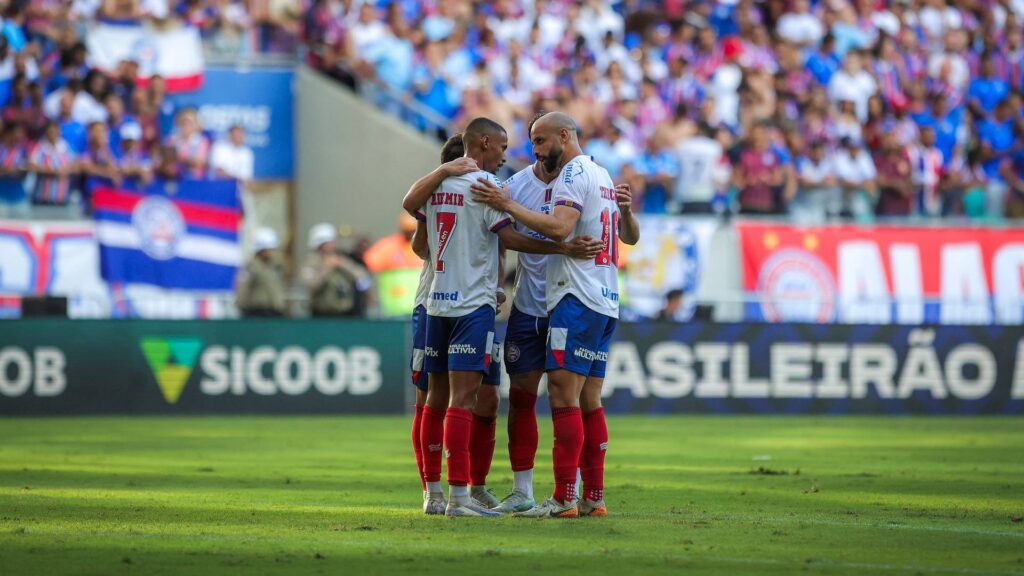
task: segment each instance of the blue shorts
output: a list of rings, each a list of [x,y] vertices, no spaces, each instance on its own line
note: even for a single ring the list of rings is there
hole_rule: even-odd
[[[564,297],[553,310],[550,316],[546,366],[546,370],[564,369],[581,375],[604,378],[610,341],[618,320],[587,308],[578,298],[570,294]]]
[[[489,369],[485,374],[482,381],[483,385],[499,386],[501,382],[501,358],[502,350],[500,342],[495,342],[492,348],[491,360]]]
[[[548,317],[537,317],[523,313],[513,306],[509,316],[505,340],[505,360],[506,370],[510,376],[544,369],[546,345],[548,334]]]
[[[410,365],[412,376],[412,384],[422,391],[427,391],[427,378],[424,368],[424,350],[426,342],[426,326],[427,316],[425,306],[419,305],[414,310],[412,316],[412,347]]]
[[[427,315],[426,327],[425,370],[429,373],[441,373],[451,371],[478,371],[485,374],[490,371],[495,332],[495,308],[484,304],[472,313],[459,317],[444,317]]]

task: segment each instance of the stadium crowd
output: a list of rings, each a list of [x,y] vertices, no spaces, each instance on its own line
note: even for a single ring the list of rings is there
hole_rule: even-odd
[[[67,206],[73,214],[89,210],[89,183],[93,177],[118,182],[132,180],[145,184],[157,179],[206,178],[252,179],[252,151],[244,145],[245,131],[238,125],[220,138],[203,130],[195,109],[178,109],[167,96],[165,79],[154,76],[144,85],[138,81],[139,62],[124,60],[117,75],[109,76],[91,66],[84,40],[90,22],[99,17],[157,19],[170,26],[192,21],[195,4],[215,6],[227,14],[236,2],[178,3],[133,0],[28,2],[0,0],[0,12],[3,16],[0,38],[0,215],[27,215],[32,205]],[[219,20],[208,20],[210,44],[222,36]]]
[[[310,62],[345,81],[385,86],[458,126],[477,116],[487,116],[510,128],[511,155],[520,166],[531,161],[526,125],[537,110],[564,110],[577,119],[585,149],[618,180],[632,183],[640,210],[650,213],[701,213],[733,208],[748,214],[790,214],[805,221],[834,217],[965,216],[989,220],[1024,217],[1024,99],[1022,95],[1024,0],[769,0],[622,1],[500,0],[487,2],[402,0],[375,3],[352,0],[314,0],[302,21]]]

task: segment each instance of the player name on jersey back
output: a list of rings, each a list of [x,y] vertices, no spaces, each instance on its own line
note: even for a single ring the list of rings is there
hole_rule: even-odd
[[[523,253],[519,252],[515,285],[515,292],[513,304],[518,310],[526,314],[537,317],[547,317],[546,295],[547,255]],[[534,168],[531,164],[506,180],[512,200],[533,211],[549,214],[551,209],[552,184],[546,184],[535,175]],[[517,232],[542,240],[548,240],[545,236],[527,227],[517,221],[514,225]]]
[[[434,274],[426,301],[427,313],[434,316],[456,317],[466,315],[485,305],[496,307],[495,293],[497,285],[498,249],[497,231],[512,222],[509,216],[473,200],[470,188],[479,178],[486,178],[498,185],[499,181],[490,173],[478,171],[465,175],[445,179],[425,207],[428,239]]]
[[[580,217],[566,241],[583,235],[602,240],[603,250],[592,260],[575,259],[559,255],[550,256],[547,263],[547,308],[549,313],[565,295],[572,294],[591,310],[618,319],[619,305],[618,274],[618,231],[620,216],[614,184],[608,172],[585,155],[581,155],[568,162],[554,183],[553,206],[568,206],[580,211]]]

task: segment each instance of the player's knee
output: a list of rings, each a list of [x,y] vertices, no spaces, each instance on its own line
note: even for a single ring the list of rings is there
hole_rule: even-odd
[[[471,388],[459,387],[454,387],[451,391],[449,405],[451,407],[471,410],[475,407],[477,399],[476,391]]]
[[[495,386],[482,386],[478,393],[475,407],[473,413],[479,416],[489,418],[496,418],[498,414],[499,402],[498,388]]]
[[[580,399],[580,408],[583,413],[589,413],[602,407],[600,394],[599,393],[595,396],[593,395],[583,394]]]
[[[449,406],[449,397],[447,389],[445,389],[443,394],[439,392],[431,391],[426,394],[425,404],[433,410],[438,411],[443,411]]]

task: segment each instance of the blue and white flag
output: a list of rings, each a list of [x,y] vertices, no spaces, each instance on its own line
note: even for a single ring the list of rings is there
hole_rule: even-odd
[[[233,181],[197,181],[185,180],[174,183],[159,182],[142,189],[99,184],[94,187],[92,196],[100,254],[101,277],[109,283],[140,283],[175,289],[200,290],[231,290],[241,258],[238,231],[241,217],[237,183]]]

